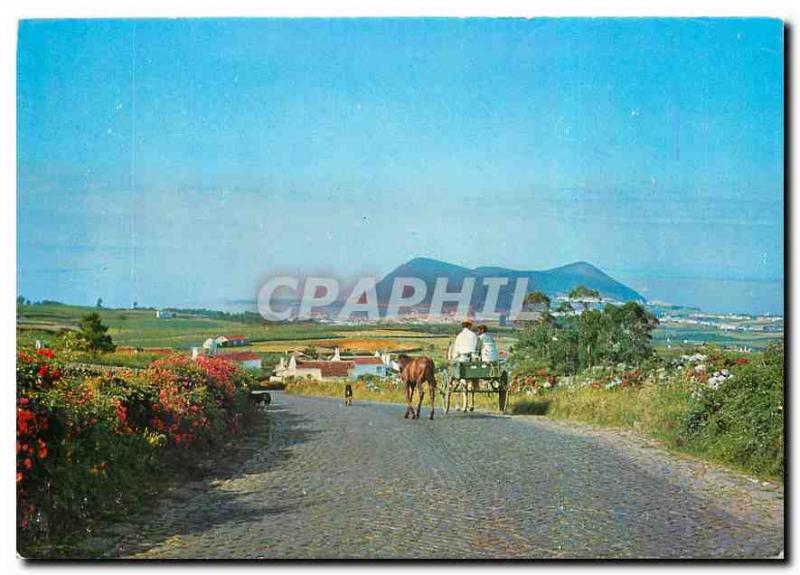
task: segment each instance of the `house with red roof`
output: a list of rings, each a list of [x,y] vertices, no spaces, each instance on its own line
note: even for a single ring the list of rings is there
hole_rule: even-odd
[[[326,360],[314,360],[302,359],[293,354],[287,363],[282,359],[276,370],[276,375],[281,378],[290,376],[297,377],[311,377],[318,380],[353,378],[368,375],[383,377],[387,374],[384,361],[379,357],[341,357],[337,349],[333,357]]]

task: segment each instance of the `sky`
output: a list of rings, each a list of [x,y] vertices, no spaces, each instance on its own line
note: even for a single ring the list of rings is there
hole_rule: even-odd
[[[722,311],[783,312],[783,30],[781,21],[765,19],[401,19],[173,20],[32,20],[20,22],[18,48],[18,293],[32,300],[50,299],[89,306],[102,297],[107,306],[206,306],[254,298],[264,279],[281,273],[382,276],[412,257],[426,256],[470,267],[494,265],[520,269],[546,269],[577,261],[589,261],[650,299]]]

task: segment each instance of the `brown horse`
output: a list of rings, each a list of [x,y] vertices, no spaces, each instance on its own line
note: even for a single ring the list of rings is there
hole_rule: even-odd
[[[411,357],[402,353],[397,360],[400,370],[401,378],[405,384],[407,407],[404,417],[408,418],[410,413],[413,420],[419,418],[426,387],[430,395],[431,408],[430,419],[434,419],[434,409],[436,386],[435,375],[435,366],[433,360],[427,356]],[[414,389],[418,390],[419,397],[417,406],[415,411],[413,404]]]

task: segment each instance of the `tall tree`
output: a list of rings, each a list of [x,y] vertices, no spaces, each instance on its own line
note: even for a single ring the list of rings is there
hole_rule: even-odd
[[[571,374],[596,365],[611,365],[623,362],[632,365],[637,365],[652,354],[651,334],[657,323],[656,318],[637,302],[628,302],[621,306],[607,305],[601,310],[585,310],[580,316],[569,318],[558,323],[547,324],[543,322],[537,322],[520,329],[514,351],[515,358],[524,361],[545,362],[558,373]]]
[[[79,328],[79,336],[85,349],[92,352],[100,352],[113,351],[115,348],[111,336],[107,334],[108,327],[102,324],[99,314],[95,313],[90,313],[83,316],[80,321]]]
[[[526,305],[538,306],[544,309],[549,309],[551,304],[551,300],[547,295],[540,291],[535,291],[528,293],[523,303]]]

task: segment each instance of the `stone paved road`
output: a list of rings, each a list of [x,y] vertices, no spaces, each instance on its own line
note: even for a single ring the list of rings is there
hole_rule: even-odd
[[[292,396],[276,393],[259,429],[246,439],[237,463],[218,470],[215,477],[181,487],[170,494],[142,525],[119,529],[107,556],[149,558],[480,558],[773,557],[783,550],[783,493],[698,463],[688,463],[625,438],[528,417],[497,417],[475,414],[409,421],[402,418],[403,406],[358,402],[348,409],[338,400]]]

